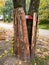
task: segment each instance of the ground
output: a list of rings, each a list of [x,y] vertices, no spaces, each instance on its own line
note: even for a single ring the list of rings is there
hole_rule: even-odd
[[[7,36],[11,37],[10,39],[7,37],[4,40],[0,40],[0,65],[18,65],[19,62],[19,65],[26,65],[26,62],[23,62],[22,61],[16,58],[15,54],[13,54],[13,46],[12,46],[12,41],[11,40],[12,37],[11,37],[12,34],[11,31],[13,31],[13,25],[12,24],[9,25],[9,24],[3,24],[3,23],[0,23],[0,28],[3,28],[4,29],[4,31],[2,30],[3,32],[5,31],[6,33],[7,31],[5,31],[6,30],[10,31],[10,34],[8,34],[9,32],[7,33]],[[38,30],[39,33],[38,32],[37,43],[36,43],[36,54],[37,56],[45,59],[46,56],[48,56],[48,59],[47,60],[44,60],[45,63],[47,62],[47,64],[46,65],[49,65],[49,31],[46,30],[42,30],[42,29]],[[41,64],[41,65],[45,65],[45,64]],[[40,62],[42,62],[41,60]],[[23,63],[21,64],[21,63]],[[38,64],[40,64],[38,63]],[[1,30],[0,31],[1,31]],[[38,61],[39,62],[39,61]],[[35,64],[36,64],[36,63]],[[29,65],[29,64],[28,64]]]

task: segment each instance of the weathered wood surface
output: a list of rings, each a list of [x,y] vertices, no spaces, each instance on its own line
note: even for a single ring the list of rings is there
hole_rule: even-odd
[[[23,8],[17,8],[15,9],[14,10],[14,33],[15,37],[14,35],[15,39],[14,37],[15,42],[14,43],[14,51],[16,55],[19,59],[23,59],[28,60],[33,59],[35,55],[35,51],[36,41],[37,27],[38,20],[38,16],[37,12],[34,12],[33,16],[33,20],[32,23],[33,21],[32,32],[32,36],[31,45],[29,45],[28,35],[26,23],[25,14]],[[29,47],[29,46],[31,46],[31,51]],[[31,58],[30,56],[31,54]],[[30,54],[30,52],[31,52],[31,53]]]
[[[30,4],[28,14],[34,16],[32,15],[34,12],[38,12],[40,0],[30,0]]]
[[[26,0],[20,0],[22,1],[18,0],[13,0],[14,9],[15,8],[23,7],[23,8],[26,13]]]
[[[38,13],[36,12],[34,12],[33,17],[33,22],[32,33],[32,39],[31,43],[32,41],[31,46],[31,58],[32,60],[35,56],[35,53],[36,41],[37,30],[38,18]]]
[[[14,52],[15,52],[17,57],[20,58],[24,57],[22,58],[28,60],[30,59],[30,57],[29,44],[28,40],[28,36],[26,24],[25,14],[23,8],[18,8],[14,9],[14,34],[15,36],[14,41],[15,39],[14,46]]]

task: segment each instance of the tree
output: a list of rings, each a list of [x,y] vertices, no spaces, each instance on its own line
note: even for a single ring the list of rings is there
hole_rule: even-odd
[[[25,13],[23,9],[24,8],[25,9],[24,5],[25,7],[25,3],[24,0],[23,1],[21,0],[22,1],[18,0],[13,0],[14,8],[14,41],[15,39],[14,46],[14,51],[18,57],[18,58],[22,58],[21,55],[24,54],[23,57],[23,58],[27,60],[32,59],[30,60],[34,59],[35,50],[36,40],[37,27],[38,19],[38,12],[39,4],[39,0],[38,1],[36,0],[33,1],[31,0],[29,11],[31,16],[32,15],[33,16],[33,20],[32,33],[31,47],[31,50],[29,48],[29,44],[28,35],[27,28],[26,24]],[[23,43],[23,47],[22,45]],[[23,51],[24,49],[24,53]],[[31,53],[29,52],[31,51]],[[21,48],[21,46],[22,46],[22,47]],[[23,49],[22,50],[22,48],[23,48]],[[22,54],[22,52],[23,52],[23,53]],[[30,57],[30,55],[31,55],[31,56]]]
[[[38,12],[40,0],[30,0],[30,4],[28,14],[33,16],[33,23],[32,30],[32,34],[31,47],[31,59],[34,59],[35,55],[35,53],[36,41],[37,30],[38,18]],[[30,27],[31,27],[31,26],[30,25]]]
[[[13,4],[12,0],[5,0],[5,7],[4,5],[2,12],[3,10],[3,13],[4,21],[8,20],[8,22],[10,22],[13,15]]]
[[[29,60],[30,58],[29,46],[28,37],[26,25],[25,13],[23,8],[25,4],[24,5],[24,0],[19,2],[19,0],[13,0],[14,6],[14,41],[15,39],[14,46],[14,51],[17,57],[20,59],[20,58],[25,60]],[[17,4],[17,5],[16,6],[16,4]],[[16,26],[17,26],[17,27],[16,28]]]
[[[0,7],[3,7],[5,4],[5,0],[0,0]]]
[[[27,13],[33,16],[33,12],[38,12],[38,11],[40,0],[31,0],[30,3],[29,12]]]
[[[21,7],[23,7],[24,11],[26,11],[26,3],[25,5],[26,1],[26,0],[21,1],[23,0],[19,1],[21,0],[13,0],[14,4],[13,2],[14,6],[14,8]]]
[[[47,21],[49,20],[49,3],[46,2],[49,2],[49,0],[43,0],[45,1],[41,0],[40,0],[39,11],[39,22],[40,20],[42,24],[44,21],[48,20]],[[43,20],[43,22],[41,21]],[[48,14],[47,15],[47,13],[48,13]]]
[[[26,0],[26,14],[28,14],[29,7],[30,3],[30,0]]]

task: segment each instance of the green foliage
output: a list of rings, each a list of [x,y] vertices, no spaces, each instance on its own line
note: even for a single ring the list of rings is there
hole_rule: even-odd
[[[39,23],[39,25],[46,24],[46,25],[49,24],[49,20],[47,19],[41,19]]]
[[[0,16],[2,13],[2,8],[0,6]]]
[[[49,29],[49,24],[48,26],[49,22],[49,0],[40,0],[39,13],[39,28],[45,29]]]
[[[47,19],[45,20],[49,19],[49,10],[47,2],[47,0],[40,0],[39,12],[39,20],[43,19]],[[49,1],[48,0],[48,2],[49,2]]]
[[[8,19],[8,22],[10,22],[13,15],[13,4],[12,0],[5,0],[5,5],[2,10],[4,19],[4,21],[5,23]]]

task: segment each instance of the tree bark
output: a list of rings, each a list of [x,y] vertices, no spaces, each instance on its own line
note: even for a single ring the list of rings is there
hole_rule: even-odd
[[[35,12],[33,14],[33,22],[32,33],[32,38],[31,49],[31,60],[34,59],[35,55],[35,53],[36,41],[37,30],[38,18],[38,14],[39,13]]]
[[[25,12],[27,11],[25,9],[26,9],[26,4],[25,3],[26,3],[26,0],[24,0],[22,1],[22,0],[20,1],[20,0],[13,0],[13,4],[14,4],[14,52],[19,59],[30,60],[30,55],[31,55],[31,61],[34,57],[35,56],[35,46],[36,46],[37,23],[38,23],[38,8],[39,8],[39,0],[31,0],[31,2],[30,2],[29,13],[28,14],[33,16],[33,27],[32,27],[32,41],[31,41],[31,50],[29,49],[28,32],[27,32],[26,19],[25,19]],[[23,8],[24,8],[24,9]],[[25,11],[25,12],[24,11]],[[32,14],[33,14],[33,15]],[[30,53],[31,52],[31,53]]]
[[[40,0],[32,0],[30,1],[30,5],[29,9],[28,14],[34,16],[32,15],[33,13],[34,12],[38,12],[38,11]]]
[[[23,8],[26,13],[26,0],[20,0],[22,1],[18,0],[13,0],[13,2],[14,8],[23,7]]]
[[[23,59],[28,60],[30,59],[30,52],[29,47],[28,36],[26,24],[25,14],[23,8],[18,8],[14,9],[14,41],[15,39],[14,46],[14,51],[17,57],[21,59],[23,56]]]

